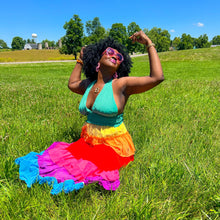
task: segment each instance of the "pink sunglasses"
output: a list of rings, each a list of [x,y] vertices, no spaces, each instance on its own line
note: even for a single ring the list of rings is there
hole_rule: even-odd
[[[119,63],[122,63],[124,59],[122,54],[120,53],[116,53],[114,49],[110,47],[109,47],[101,54],[104,55],[105,54],[110,56],[114,56],[115,55],[117,60],[118,60]]]

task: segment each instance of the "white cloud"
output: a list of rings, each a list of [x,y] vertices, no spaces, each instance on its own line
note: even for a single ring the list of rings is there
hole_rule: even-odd
[[[203,23],[199,22],[196,24],[194,24],[198,27],[203,27],[205,25]]]
[[[171,29],[170,32],[173,33],[176,31],[173,29]]]

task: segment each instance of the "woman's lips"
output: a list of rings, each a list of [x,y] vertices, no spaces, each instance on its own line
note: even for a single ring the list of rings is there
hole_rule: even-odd
[[[110,61],[115,64],[116,64],[116,60],[113,58],[110,59]]]

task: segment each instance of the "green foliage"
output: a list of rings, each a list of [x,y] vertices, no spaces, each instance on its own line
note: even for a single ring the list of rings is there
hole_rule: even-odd
[[[180,44],[178,46],[179,49],[182,50],[189,49],[193,49],[194,40],[193,39],[188,33],[188,35],[184,33],[183,35],[182,33],[181,40]]]
[[[45,43],[48,43],[48,47],[51,48],[55,48],[56,46],[56,45],[55,41],[51,41],[47,39],[46,39],[41,42],[42,46],[42,48],[45,48]]]
[[[173,41],[172,40],[172,45],[174,49],[179,50],[179,46],[181,42],[181,38],[179,37],[175,37]]]
[[[74,54],[76,58],[77,51],[78,53],[81,46],[78,47],[77,45],[87,45],[98,42],[101,39],[108,36],[112,37],[127,47],[129,53],[139,52],[146,53],[146,47],[137,43],[132,44],[131,40],[128,37],[140,29],[139,25],[132,21],[127,27],[127,31],[125,26],[121,23],[116,23],[112,25],[111,29],[107,30],[102,26],[100,21],[98,17],[96,17],[91,21],[86,21],[86,28],[87,36],[83,35],[83,30],[82,23],[78,21],[78,15],[73,15],[77,17],[75,24],[79,30],[74,31],[73,24],[73,19],[64,25],[64,28],[69,30],[72,29],[72,31],[67,31],[66,35],[62,39],[63,46],[60,50],[61,53],[70,54]],[[175,50],[180,50],[191,49],[195,46],[197,48],[205,48],[210,46],[208,39],[206,34],[202,35],[197,39],[192,37],[188,34],[182,34],[181,38],[177,37],[171,42],[170,38],[170,34],[167,30],[163,30],[160,28],[155,27],[150,30],[146,29],[142,29],[150,38],[155,44],[158,52],[162,52],[169,51],[170,46],[173,46]],[[212,44],[220,42],[217,35],[212,43]],[[74,46],[73,38],[78,39],[78,42],[75,47]],[[73,53],[73,48],[75,49]]]
[[[170,35],[168,31],[166,30],[162,30],[161,28],[157,28],[155,27],[151,29],[148,33],[149,38],[155,43],[157,51],[160,52],[168,51],[170,46],[171,41],[170,39]]]
[[[170,37],[169,39],[167,36],[163,36],[162,34],[162,36],[158,38],[157,45],[156,47],[159,53],[160,52],[168,51],[171,43]]]
[[[121,23],[115,23],[113,24],[112,25],[112,26],[109,32],[109,36],[113,38],[119,42],[120,43],[126,46],[128,36],[126,31],[126,27]]]
[[[141,49],[142,45],[136,42],[134,43],[132,43],[132,42],[128,37],[127,41],[127,48],[129,53],[133,54],[133,52],[137,51],[141,51]],[[140,31],[141,30],[139,26],[140,25],[138,25],[134,22],[133,22],[129,24],[127,28],[127,30],[128,36],[130,36],[136,32]]]
[[[163,83],[148,92],[130,97],[124,113],[125,123],[133,139],[136,149],[135,160],[126,167],[120,170],[120,178],[121,184],[117,192],[107,192],[97,184],[92,184],[77,192],[54,196],[50,195],[51,186],[34,184],[31,189],[27,188],[24,182],[18,179],[18,168],[13,161],[18,157],[23,156],[31,151],[40,152],[56,141],[72,142],[79,139],[81,128],[86,118],[78,113],[78,107],[81,96],[71,93],[67,87],[67,82],[73,67],[73,63],[28,64],[22,65],[0,65],[1,86],[0,119],[1,126],[0,138],[0,219],[162,219],[219,219],[220,212],[219,177],[219,145],[220,135],[219,110],[220,64],[219,60],[220,48],[214,48],[166,52],[159,53],[162,63],[165,79]],[[147,55],[142,57],[133,58],[134,64],[131,74],[133,76],[142,76],[147,74],[149,70],[149,64]]]
[[[196,38],[194,44],[196,48],[206,48],[210,47],[210,44],[208,40],[208,37],[205,33],[204,35],[200,35],[200,36],[197,40]]]
[[[34,39],[27,39],[26,43],[27,42],[28,43],[35,44],[35,43]]]
[[[220,35],[216,35],[218,36],[213,37],[212,42],[211,40],[212,45],[220,45]]]
[[[14,37],[12,41],[11,47],[13,48],[11,49],[18,50],[22,50],[24,47],[26,41],[22,39],[23,38],[16,36],[18,37]]]
[[[175,47],[173,48],[179,50],[192,49],[193,47],[198,48],[206,48],[210,47],[211,43],[208,40],[208,36],[206,34],[202,35],[201,34],[199,38],[192,38],[191,36],[184,33],[181,38],[177,37],[176,36],[172,42],[172,46]]]
[[[85,45],[86,45],[98,42],[99,40],[104,38],[105,36],[105,28],[101,26],[101,25],[100,21],[98,17],[96,17],[92,20],[94,21],[87,21],[86,24],[86,31],[88,35],[87,37],[84,37],[83,41]]]
[[[60,50],[61,53],[68,54],[73,54],[75,57],[76,60],[77,55],[80,51],[82,46],[83,28],[83,24],[81,21],[81,20],[78,15],[74,15],[73,18],[71,18],[69,22],[66,22],[64,26],[63,26],[66,31],[66,35],[63,38],[63,45],[61,49]]]
[[[7,44],[4,40],[0,39],[0,49],[8,49],[8,48]]]
[[[101,24],[99,17],[95,17],[92,21],[87,21],[85,26],[87,35],[83,34],[83,24],[80,19],[78,15],[74,15],[70,20],[71,21],[65,23],[64,28],[66,31],[66,35],[62,37],[62,48],[59,50],[61,54],[72,54],[76,57],[80,50],[83,45],[87,45],[98,42],[99,40],[104,38],[108,36],[112,37],[127,47],[128,51],[132,54],[136,52],[146,53],[147,51],[145,45],[141,45],[137,43],[132,44],[131,39],[127,38],[135,32],[140,30],[139,25],[132,21],[127,27],[127,31],[125,26],[121,23],[116,23],[112,25],[111,29],[106,30]],[[160,28],[155,27],[150,30],[144,28],[143,30],[150,38],[155,44],[158,52],[169,51],[170,46],[177,50],[181,50],[192,49],[193,47],[200,48],[205,48],[210,47],[211,44],[216,45],[220,45],[220,34],[214,37],[211,42],[208,42],[208,38],[206,34],[202,35],[198,38],[193,38],[188,34],[182,34],[181,38],[177,37],[171,42],[169,32]],[[24,45],[26,41],[16,36],[12,43],[13,44],[12,49],[23,49]],[[45,48],[45,42],[48,42],[48,46],[53,48],[58,46],[58,42],[50,41],[46,39],[42,41],[42,47]],[[8,47],[3,40],[0,40],[0,49]],[[34,40],[27,39],[27,43],[34,43]]]

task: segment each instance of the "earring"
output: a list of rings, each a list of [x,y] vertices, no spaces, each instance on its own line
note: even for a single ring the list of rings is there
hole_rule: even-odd
[[[98,72],[100,67],[100,63],[99,62],[96,68],[96,72]]]
[[[114,79],[118,78],[118,75],[116,71],[113,76]]]

